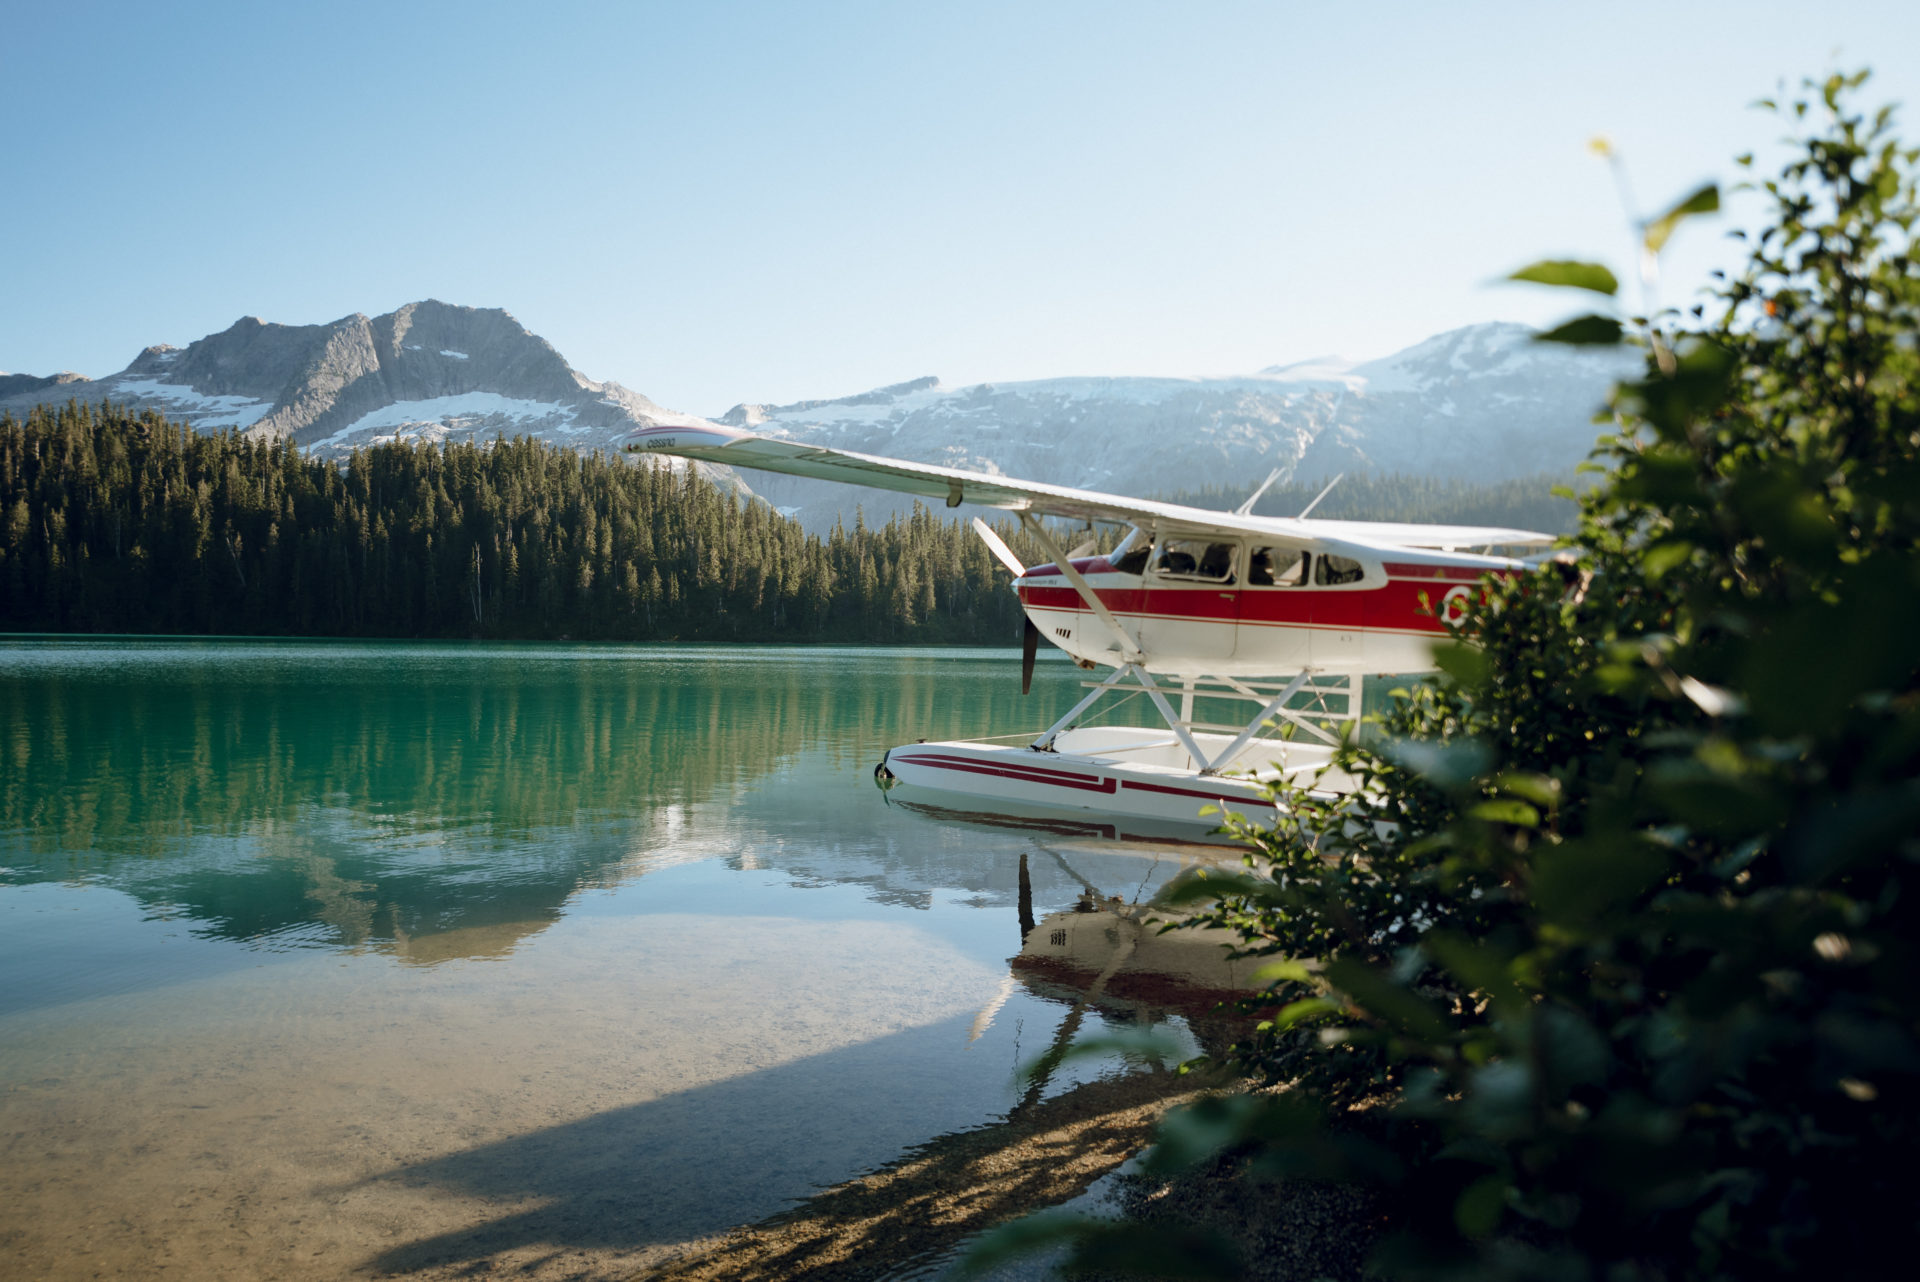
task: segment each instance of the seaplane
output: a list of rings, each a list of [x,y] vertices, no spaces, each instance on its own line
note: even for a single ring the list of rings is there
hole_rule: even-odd
[[[977,516],[972,527],[1010,572],[1025,614],[1022,687],[1027,692],[1042,638],[1100,677],[1083,683],[1088,693],[1043,732],[988,739],[913,743],[890,748],[874,772],[882,784],[977,812],[979,800],[1019,809],[1092,811],[1108,822],[1153,821],[1214,826],[1228,810],[1258,821],[1276,813],[1272,781],[1284,779],[1333,795],[1353,790],[1353,781],[1330,765],[1335,749],[1360,720],[1364,677],[1432,671],[1434,648],[1482,590],[1486,575],[1510,573],[1549,558],[1557,539],[1550,534],[1505,528],[1329,520],[1310,516],[1325,491],[1296,518],[1254,516],[1251,508],[1279,471],[1230,513],[799,444],[726,425],[643,427],[628,439],[627,450],[872,487],[958,507],[965,503],[1009,513],[1051,560],[1029,567]],[[1095,724],[1104,704],[1145,697],[1159,726]],[[1123,531],[1103,554],[1095,531],[1103,526]]]

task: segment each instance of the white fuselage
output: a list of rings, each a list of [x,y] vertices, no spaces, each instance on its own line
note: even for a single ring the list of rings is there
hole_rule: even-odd
[[[1433,644],[1447,636],[1441,619],[1454,617],[1490,567],[1491,558],[1410,551],[1393,559],[1288,553],[1209,535],[1189,540],[1165,539],[1147,552],[1077,559],[1071,562],[1126,635],[1124,642],[1055,565],[1031,566],[1015,582],[1023,607],[1045,638],[1082,661],[1114,667],[1124,661],[1123,644],[1131,642],[1149,669],[1172,674],[1265,675],[1313,669],[1328,672],[1416,672],[1431,669]]]

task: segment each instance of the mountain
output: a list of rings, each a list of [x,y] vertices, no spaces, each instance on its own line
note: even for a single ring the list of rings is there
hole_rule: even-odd
[[[1592,421],[1612,382],[1633,368],[1627,354],[1534,343],[1526,326],[1494,322],[1450,331],[1382,359],[1361,363],[1330,357],[1272,367],[1250,375],[1214,378],[1067,378],[950,388],[928,377],[836,400],[732,407],[718,421],[799,442],[1128,494],[1153,495],[1258,480],[1276,466],[1298,480],[1351,471],[1394,472],[1492,482],[1550,473],[1570,475],[1599,434]],[[757,493],[817,528],[850,511],[854,503],[839,486],[758,474],[748,479]],[[869,521],[904,506],[883,493],[859,497]]]
[[[54,389],[52,395],[58,395],[58,389],[72,384],[87,382],[84,376],[69,372],[44,377],[0,372],[0,403],[11,397],[31,398],[38,394],[37,399],[46,399],[50,389]]]
[[[95,381],[64,374],[48,380],[18,375],[0,376],[0,408],[20,413],[39,402],[108,399],[140,409],[153,408],[202,430],[238,428],[252,434],[287,436],[323,457],[344,456],[351,448],[399,438],[432,441],[534,435],[572,448],[618,450],[625,435],[642,425],[702,422],[667,409],[616,383],[595,383],[572,369],[554,348],[501,310],[460,307],[428,299],[372,319],[360,313],[323,325],[287,326],[250,317],[181,349],[163,345],[145,348],[124,371]]]
[[[1496,322],[1450,331],[1383,359],[1360,363],[1329,356],[1227,378],[1065,378],[949,388],[930,376],[835,399],[733,407],[718,421],[795,441],[1126,494],[1155,495],[1253,483],[1277,466],[1298,481],[1358,470],[1496,482],[1548,472],[1570,476],[1597,435],[1591,420],[1612,381],[1631,368],[1626,354],[1535,343],[1524,326]],[[640,425],[702,423],[612,382],[592,382],[505,312],[424,301],[372,319],[358,314],[324,325],[286,326],[249,318],[182,348],[150,346],[122,372],[106,377],[0,375],[0,409],[21,413],[38,402],[108,399],[165,413],[200,428],[287,436],[325,458],[384,440],[439,441],[532,435],[569,448],[614,451]],[[755,472],[743,479],[753,492],[819,531],[862,510],[871,522],[911,509],[911,499]]]

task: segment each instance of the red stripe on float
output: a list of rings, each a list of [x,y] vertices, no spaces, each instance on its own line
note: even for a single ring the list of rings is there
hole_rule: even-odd
[[[975,758],[925,755],[896,756],[890,760],[903,764],[1007,778],[1045,786],[1069,788],[1111,795],[1115,790],[1115,780],[1109,777],[1079,775],[983,761]]]
[[[1239,804],[1277,808],[1276,803],[1270,800],[1247,797],[1235,797],[1219,792],[1208,792],[1129,780],[1123,780],[1121,786],[1126,789],[1144,791],[1189,797],[1229,804]]]

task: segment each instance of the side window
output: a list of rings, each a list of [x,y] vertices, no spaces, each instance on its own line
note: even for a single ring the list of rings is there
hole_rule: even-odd
[[[1254,586],[1298,586],[1308,582],[1309,554],[1298,550],[1274,547],[1254,547],[1250,553],[1247,583]]]
[[[1317,560],[1315,584],[1329,586],[1357,582],[1364,578],[1364,568],[1358,561],[1331,554],[1321,554]]]
[[[1154,563],[1156,572],[1162,576],[1220,582],[1231,581],[1235,544],[1209,542],[1202,539],[1167,538],[1161,541]]]

